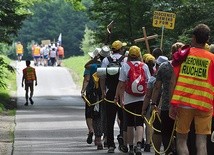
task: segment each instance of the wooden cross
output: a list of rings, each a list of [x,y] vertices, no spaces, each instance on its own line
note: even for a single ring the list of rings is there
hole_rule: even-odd
[[[157,35],[147,36],[146,32],[145,27],[142,27],[144,36],[143,38],[139,38],[134,40],[135,43],[140,42],[141,42],[145,41],[148,54],[149,53],[151,53],[150,50],[149,44],[148,41],[149,40],[153,39],[158,38],[158,35],[156,34]]]

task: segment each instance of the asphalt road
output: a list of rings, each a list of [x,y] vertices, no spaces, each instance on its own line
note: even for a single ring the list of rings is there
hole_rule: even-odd
[[[38,87],[36,85],[33,99],[34,101],[34,105],[24,106],[25,100],[25,93],[24,88],[21,87],[22,70],[25,66],[25,62],[16,62],[17,74],[17,88],[18,106],[15,121],[16,121],[14,145],[12,155],[76,155],[89,154],[93,155],[98,154],[107,154],[107,149],[97,151],[95,145],[86,143],[87,129],[84,117],[84,103],[80,96],[80,90],[76,87],[68,70],[63,67],[45,67],[41,66],[35,67],[36,69],[38,80]],[[118,128],[115,124],[115,135],[118,135]],[[115,155],[118,154],[122,154],[116,149]],[[155,153],[142,153],[145,155],[150,155]]]

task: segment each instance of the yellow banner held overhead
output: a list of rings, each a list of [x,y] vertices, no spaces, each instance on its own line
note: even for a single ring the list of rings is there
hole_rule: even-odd
[[[164,26],[167,29],[174,29],[175,24],[176,14],[174,13],[159,11],[154,11],[153,18],[153,26],[156,27],[160,27]]]

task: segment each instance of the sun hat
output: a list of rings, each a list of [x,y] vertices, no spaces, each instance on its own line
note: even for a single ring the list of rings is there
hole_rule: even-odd
[[[140,53],[140,48],[137,46],[131,46],[129,50],[129,52],[128,56],[136,58],[140,56],[141,52]]]
[[[105,57],[110,56],[110,50],[109,46],[105,45],[101,48],[101,49],[99,53],[102,57]]]
[[[88,53],[91,58],[93,58],[99,54],[101,50],[101,48],[94,48],[96,49],[92,52],[90,52]]]
[[[159,56],[156,61],[156,64],[160,65],[160,64],[164,62],[169,61],[167,57],[165,56]]]

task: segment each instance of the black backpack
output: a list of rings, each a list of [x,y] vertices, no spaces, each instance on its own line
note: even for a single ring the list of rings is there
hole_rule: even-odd
[[[108,66],[107,64],[106,73],[106,85],[109,90],[114,91],[116,90],[118,82],[119,82],[119,75],[121,64],[122,60],[123,62],[124,56],[122,56],[118,59],[113,59],[113,58],[109,56],[108,58],[107,56],[107,58],[109,62]],[[118,72],[116,74],[112,75],[111,76],[108,72],[108,69],[112,67],[118,67]]]

